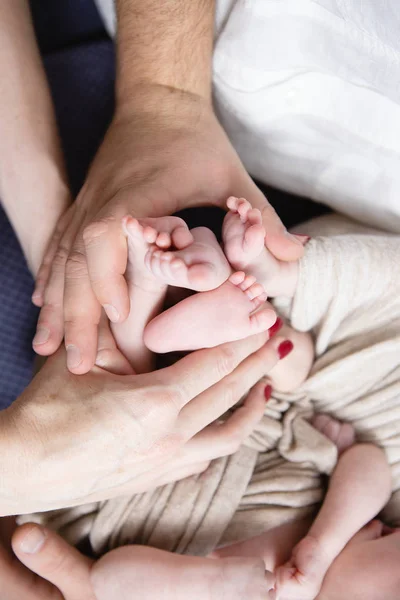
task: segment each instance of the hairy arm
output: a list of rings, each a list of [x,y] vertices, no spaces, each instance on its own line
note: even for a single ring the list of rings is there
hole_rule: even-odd
[[[0,7],[0,187],[1,201],[16,232],[32,271],[37,272],[47,244],[59,217],[69,203],[69,192],[66,182],[61,151],[52,103],[32,24],[28,0],[1,0]]]
[[[170,0],[161,3],[157,0],[117,0],[118,29],[117,99],[121,102],[129,101],[138,95],[138,89],[145,95],[149,87],[158,86],[199,96],[209,101],[211,100],[211,68],[215,4],[215,0]]]

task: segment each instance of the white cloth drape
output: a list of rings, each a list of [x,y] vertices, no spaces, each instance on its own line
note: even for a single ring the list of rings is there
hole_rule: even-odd
[[[220,0],[217,4],[214,80],[215,102],[221,121],[250,173],[261,181],[324,203],[363,222],[400,232],[400,8],[397,0]],[[110,31],[115,31],[113,0],[96,0]]]

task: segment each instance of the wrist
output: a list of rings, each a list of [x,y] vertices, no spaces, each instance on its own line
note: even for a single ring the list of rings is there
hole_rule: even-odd
[[[187,128],[197,123],[202,116],[208,114],[213,114],[213,108],[211,102],[199,95],[171,87],[155,83],[146,83],[133,86],[123,94],[117,97],[115,115],[117,119],[121,118],[136,121],[140,127],[145,126],[148,117],[150,126],[154,128],[155,122],[164,122],[171,130],[176,124],[180,129],[183,125]]]

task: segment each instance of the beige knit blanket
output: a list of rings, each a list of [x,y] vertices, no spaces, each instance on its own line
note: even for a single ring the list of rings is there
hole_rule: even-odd
[[[275,396],[268,404],[262,421],[246,444],[232,456],[215,460],[204,473],[146,493],[38,515],[33,518],[58,530],[65,538],[74,543],[89,534],[94,551],[99,554],[120,545],[134,543],[146,544],[176,552],[205,555],[219,545],[256,535],[272,527],[314,511],[323,496],[322,474],[329,474],[336,463],[336,449],[327,439],[311,427],[306,420],[315,412],[325,412],[354,424],[360,441],[372,441],[385,449],[393,474],[393,495],[384,515],[390,524],[400,525],[400,237],[365,228],[344,218],[332,215],[311,221],[302,227],[302,231],[312,236],[300,265],[299,283],[295,297],[290,304],[282,298],[275,304],[297,330],[313,332],[315,339],[316,361],[306,382],[294,393]]]

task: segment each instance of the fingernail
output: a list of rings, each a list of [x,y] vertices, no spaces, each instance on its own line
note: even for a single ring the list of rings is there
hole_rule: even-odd
[[[267,403],[270,399],[272,394],[272,386],[270,385],[266,385],[264,389],[264,394],[265,400]]]
[[[42,298],[42,295],[40,291],[37,291],[35,290],[32,295],[31,298],[34,303],[36,302],[40,302]]]
[[[113,306],[109,304],[104,304],[103,307],[110,321],[115,323],[119,321],[120,317],[119,313],[114,306]]]
[[[282,359],[286,357],[293,349],[293,343],[289,340],[285,340],[279,345],[277,351],[278,351],[279,359]]]
[[[21,550],[25,553],[30,554],[35,554],[42,547],[46,537],[43,531],[39,527],[35,526],[28,532],[22,541],[20,545]]]
[[[33,345],[39,345],[43,344],[47,342],[50,336],[50,332],[48,328],[42,326],[38,326],[36,333],[33,340]]]
[[[271,338],[282,328],[283,324],[282,318],[278,317],[274,324],[269,328],[269,337]]]
[[[79,348],[74,345],[68,345],[67,348],[67,365],[69,369],[73,369],[79,366],[81,362],[81,354]]]

